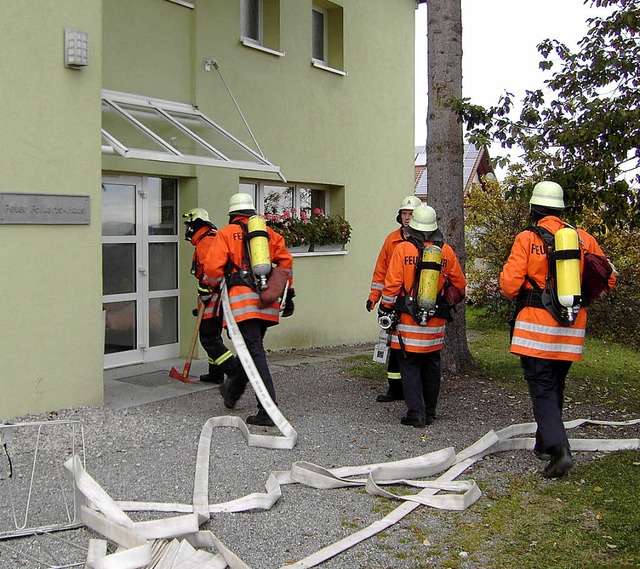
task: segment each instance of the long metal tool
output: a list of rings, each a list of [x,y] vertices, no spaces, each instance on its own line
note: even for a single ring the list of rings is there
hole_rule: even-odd
[[[188,353],[187,359],[182,372],[180,372],[174,367],[172,367],[169,373],[170,377],[179,381],[186,383],[196,383],[197,381],[189,378],[189,373],[196,345],[198,339],[198,335],[205,308],[204,303],[201,303],[199,308],[195,327]]]

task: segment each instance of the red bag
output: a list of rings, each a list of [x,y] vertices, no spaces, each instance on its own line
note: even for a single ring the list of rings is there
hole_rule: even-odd
[[[465,296],[466,296],[465,291],[462,291],[456,287],[448,283],[444,286],[444,297],[447,304],[451,306],[455,306],[464,300]]]
[[[586,251],[584,251],[584,264],[582,276],[582,294],[583,302],[587,305],[597,298],[604,292],[609,290],[608,282],[613,270],[611,265],[606,257]]]
[[[267,288],[260,292],[260,297],[259,308],[265,308],[277,301],[282,297],[289,277],[288,271],[279,267],[273,267],[267,280]]]

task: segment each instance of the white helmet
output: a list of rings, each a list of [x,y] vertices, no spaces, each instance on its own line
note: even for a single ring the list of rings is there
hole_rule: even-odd
[[[228,209],[229,214],[237,212],[251,211],[255,214],[255,208],[254,204],[253,199],[250,194],[242,193],[238,193],[231,196],[229,200]]]
[[[414,195],[405,197],[402,201],[400,208],[399,206],[398,213],[404,210],[414,211],[417,206],[422,205],[422,201]]]
[[[411,220],[409,223],[409,227],[417,231],[425,233],[435,231],[438,227],[436,219],[436,212],[431,206],[425,205],[418,205],[413,211],[413,215]]]
[[[210,222],[209,216],[207,210],[200,208],[194,208],[183,214],[184,223],[190,223],[196,220],[201,220],[205,222]]]
[[[537,205],[557,209],[564,209],[563,190],[559,184],[551,181],[544,181],[536,184],[533,190],[531,198],[529,202],[530,205]]]

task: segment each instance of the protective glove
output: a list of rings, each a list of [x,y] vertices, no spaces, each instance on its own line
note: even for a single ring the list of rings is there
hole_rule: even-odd
[[[206,307],[210,304],[213,298],[212,292],[210,288],[200,283],[198,287],[198,291],[199,297],[201,301],[204,305]]]
[[[393,307],[387,307],[382,304],[380,304],[378,308],[378,317],[382,316],[386,316],[390,315],[393,311]]]
[[[284,306],[282,313],[282,317],[288,317],[292,315],[294,311],[294,304],[293,299],[295,296],[295,292],[293,288],[288,288],[285,299]]]
[[[367,299],[366,304],[366,310],[369,312],[371,312],[375,306],[376,303],[373,301],[369,299]]]

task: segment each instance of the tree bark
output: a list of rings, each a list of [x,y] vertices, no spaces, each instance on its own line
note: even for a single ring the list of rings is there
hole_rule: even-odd
[[[451,97],[462,98],[462,37],[461,0],[429,0],[427,5],[428,67],[428,107],[426,152],[427,160],[427,202],[436,210],[439,225],[445,240],[455,250],[464,271],[466,261],[464,235],[464,199],[463,136],[462,125],[450,103]],[[454,314],[454,320],[447,327],[442,358],[443,370],[455,374],[473,363],[466,336],[466,322],[463,303]]]

